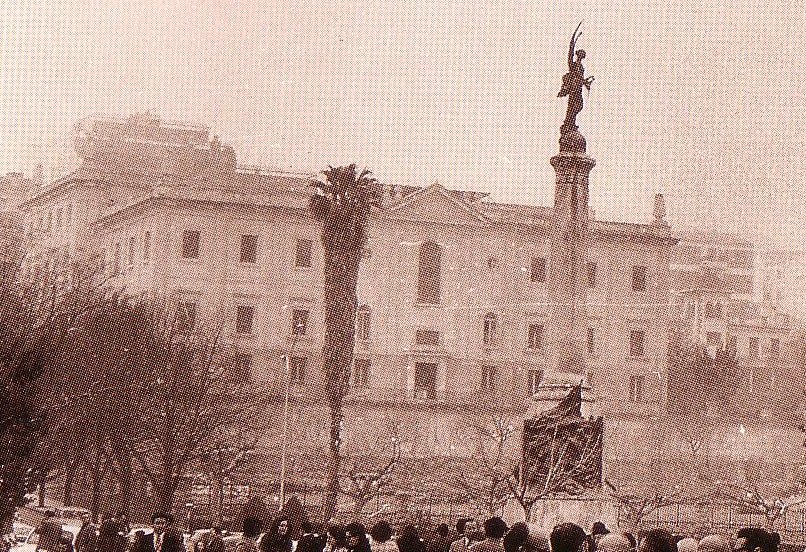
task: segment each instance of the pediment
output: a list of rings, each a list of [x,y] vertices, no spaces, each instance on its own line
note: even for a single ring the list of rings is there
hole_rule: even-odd
[[[438,184],[428,187],[409,194],[387,208],[384,214],[385,218],[418,222],[425,222],[456,225],[485,226],[490,224],[490,220],[472,204],[463,200],[455,194]]]

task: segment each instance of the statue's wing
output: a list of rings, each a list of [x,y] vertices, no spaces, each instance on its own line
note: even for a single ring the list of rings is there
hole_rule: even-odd
[[[575,44],[578,38],[582,34],[579,30],[582,24],[582,20],[580,22],[572,35],[570,43],[568,55],[568,58],[569,70],[573,62],[573,59],[575,47]]]

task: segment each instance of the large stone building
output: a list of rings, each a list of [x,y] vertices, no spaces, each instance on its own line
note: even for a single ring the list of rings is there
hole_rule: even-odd
[[[29,271],[46,259],[99,255],[113,285],[132,293],[155,292],[171,299],[188,317],[221,322],[227,336],[243,350],[240,376],[279,392],[284,388],[284,355],[289,355],[292,392],[306,409],[322,409],[320,364],[323,341],[323,276],[319,226],[307,211],[311,175],[238,168],[233,151],[201,128],[167,123],[142,115],[125,120],[99,119],[90,123],[78,143],[83,162],[77,170],[38,190],[21,204],[29,246]],[[387,186],[383,207],[372,217],[368,243],[360,271],[357,340],[346,431],[364,434],[365,424],[399,423],[406,426],[411,454],[457,454],[471,451],[461,422],[481,405],[521,413],[541,380],[545,366],[550,208],[496,203],[483,193],[454,190],[435,184],[422,188]],[[667,338],[672,236],[661,214],[651,225],[592,221],[587,269],[588,295],[587,365],[599,408],[615,431],[620,422],[663,413],[667,391]],[[311,442],[325,443],[325,425],[314,423],[306,432]]]

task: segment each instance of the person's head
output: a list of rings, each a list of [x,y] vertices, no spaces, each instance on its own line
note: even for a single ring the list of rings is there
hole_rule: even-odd
[[[577,59],[581,61],[583,59],[585,59],[586,55],[586,53],[584,49],[580,49],[576,51],[576,53]]]
[[[387,542],[391,538],[392,534],[392,529],[389,523],[385,520],[381,520],[374,524],[370,531],[370,534],[374,542],[380,543]]]
[[[222,530],[220,526],[215,526],[211,527],[211,533],[215,535],[220,535],[222,534]]]
[[[421,539],[417,530],[413,525],[409,524],[401,528],[397,541],[400,552],[404,552],[412,550],[416,550],[420,548]]]
[[[648,531],[639,539],[638,548],[638,552],[678,552],[673,537],[670,532],[663,529],[653,529]]]
[[[352,549],[358,548],[362,541],[366,539],[366,530],[365,526],[357,522],[354,522],[347,525],[345,529],[347,548]]]
[[[698,548],[698,543],[694,538],[690,537],[685,537],[677,542],[677,548],[678,552],[697,552]]]
[[[248,517],[243,520],[243,533],[244,537],[250,538],[254,538],[258,536],[262,531],[262,523],[260,519],[252,517]]]
[[[583,544],[587,538],[584,529],[576,524],[570,523],[563,523],[554,527],[550,536],[550,540],[552,552],[580,552]]]
[[[169,525],[169,517],[167,513],[161,512],[154,512],[151,517],[154,533],[159,534],[163,533]]]
[[[449,529],[447,524],[443,523],[439,524],[436,529],[436,534],[442,537],[447,537],[449,533]]]
[[[698,552],[731,552],[730,544],[727,539],[720,535],[713,534],[702,537],[698,544]]]
[[[486,520],[483,525],[486,538],[491,539],[501,539],[507,533],[507,524],[499,517],[495,516]]]
[[[733,549],[734,552],[776,552],[780,540],[780,536],[777,540],[768,532],[764,528],[749,527],[738,530]]]
[[[525,544],[529,535],[529,529],[526,523],[522,522],[516,522],[507,532],[503,539],[503,545],[505,552],[518,552]]]
[[[336,524],[337,525],[331,525],[328,529],[328,539],[327,543],[332,548],[341,548],[345,547],[346,543],[346,534],[344,526]]]
[[[475,519],[471,518],[460,518],[457,522],[456,529],[459,535],[465,535],[469,536],[476,532],[478,528]]]
[[[300,524],[300,528],[303,534],[309,534],[313,532],[313,527],[312,525],[308,520],[304,521]]]
[[[599,521],[593,523],[591,530],[591,535],[595,536],[600,535],[605,535],[610,533],[609,529],[606,526],[603,522]]]
[[[597,552],[629,552],[635,547],[626,536],[614,533],[609,533],[602,536],[597,542]]]

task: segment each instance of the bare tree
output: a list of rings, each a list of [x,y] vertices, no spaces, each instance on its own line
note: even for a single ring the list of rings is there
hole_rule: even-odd
[[[679,485],[670,487],[667,492],[661,492],[646,489],[636,492],[628,492],[618,489],[611,481],[605,480],[605,485],[609,492],[610,497],[616,501],[624,515],[624,520],[628,531],[636,531],[642,529],[644,521],[647,517],[660,508],[670,505],[680,503],[683,499]]]
[[[748,513],[763,515],[765,522],[765,528],[772,530],[776,521],[792,507],[806,503],[806,498],[796,490],[791,493],[784,492],[778,493],[764,493],[756,483],[728,483],[720,481],[715,484],[717,496],[730,502]]]
[[[392,431],[376,439],[371,450],[364,449],[350,460],[350,467],[342,478],[341,493],[353,500],[353,516],[357,518],[361,515],[366,505],[373,498],[377,497],[383,488],[391,484],[393,474],[401,463],[401,443],[396,427],[391,427]]]

